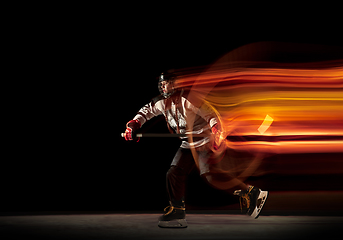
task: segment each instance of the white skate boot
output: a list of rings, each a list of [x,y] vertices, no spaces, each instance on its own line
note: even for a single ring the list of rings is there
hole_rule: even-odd
[[[253,186],[251,186],[246,190],[244,191],[240,190],[236,190],[233,195],[236,195],[240,197],[240,202],[241,208],[242,210],[242,205],[248,207],[247,214],[256,219],[258,218],[265,203],[267,199],[268,195],[268,191],[263,191],[260,189]]]

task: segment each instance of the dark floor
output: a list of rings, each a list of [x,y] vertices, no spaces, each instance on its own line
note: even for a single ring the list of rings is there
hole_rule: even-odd
[[[256,220],[244,215],[230,214],[188,214],[187,219],[189,226],[184,229],[164,229],[157,227],[157,219],[160,214],[122,214],[90,214],[68,215],[47,215],[25,216],[0,216],[0,235],[1,239],[25,239],[30,236],[33,239],[160,239],[209,239],[213,240],[218,239],[301,239],[305,238],[325,235],[325,239],[341,239],[340,229],[343,225],[343,217],[339,216],[261,216]]]
[[[343,191],[310,191],[306,192],[271,192],[259,218],[255,220],[241,213],[238,204],[215,208],[187,205],[187,213],[188,229],[162,229],[157,226],[158,218],[163,210],[142,212],[138,211],[94,212],[57,211],[53,212],[0,212],[0,239],[25,239],[30,236],[34,239],[118,239],[202,239],[302,239],[312,237],[325,236],[325,239],[341,239],[341,231],[343,224],[343,211],[342,207]]]

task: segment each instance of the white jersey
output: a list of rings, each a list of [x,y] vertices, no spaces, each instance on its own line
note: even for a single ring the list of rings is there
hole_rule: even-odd
[[[217,123],[216,117],[213,112],[209,108],[203,107],[198,108],[193,105],[187,98],[186,94],[182,92],[177,92],[172,96],[168,98],[161,96],[155,98],[149,103],[142,107],[134,118],[134,120],[138,120],[142,126],[146,121],[156,116],[163,114],[170,127],[171,127],[176,133],[178,129],[180,134],[195,134],[210,133],[211,128]],[[180,147],[185,148],[199,147],[209,142],[209,137],[196,138],[193,136],[193,142],[191,145],[187,140],[189,139],[186,137],[181,137],[182,143]],[[187,125],[187,120],[191,120],[189,119],[194,119],[193,129],[190,129]]]

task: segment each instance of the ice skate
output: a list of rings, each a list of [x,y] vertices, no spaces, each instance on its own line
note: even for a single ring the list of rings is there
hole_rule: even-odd
[[[244,191],[240,190],[236,190],[233,195],[236,195],[240,197],[240,204],[242,210],[242,205],[247,207],[247,214],[256,219],[258,218],[265,203],[267,199],[268,195],[268,191],[263,191],[260,189],[250,185],[248,189]]]
[[[188,226],[187,222],[185,218],[185,210],[184,205],[182,206],[173,206],[171,202],[171,205],[167,207],[164,209],[165,213],[160,217],[159,218],[159,222],[158,226],[162,228],[185,228]]]

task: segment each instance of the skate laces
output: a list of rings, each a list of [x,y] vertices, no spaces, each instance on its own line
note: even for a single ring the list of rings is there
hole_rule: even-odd
[[[239,197],[241,211],[242,213],[243,207],[244,206],[246,206],[248,209],[250,206],[250,201],[251,203],[250,197],[249,195],[252,190],[255,187],[253,186],[249,186],[248,190],[244,192],[241,190],[236,190],[234,193],[234,195],[238,195],[240,198]]]
[[[173,207],[175,206],[169,205],[171,206],[167,206],[164,210],[164,212],[166,212],[164,215],[166,216],[172,213],[174,209],[182,210],[185,211],[185,208]]]

